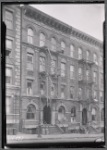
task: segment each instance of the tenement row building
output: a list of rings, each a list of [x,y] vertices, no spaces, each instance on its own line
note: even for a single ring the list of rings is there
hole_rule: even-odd
[[[87,34],[80,31],[28,5],[21,6],[17,5],[5,5],[3,8],[3,19],[7,27],[6,34],[6,116],[7,134],[15,134],[20,131],[20,132],[32,134],[41,134],[66,133],[79,132],[90,133],[94,132],[95,133],[101,132],[104,125],[104,99],[103,76],[103,43]]]

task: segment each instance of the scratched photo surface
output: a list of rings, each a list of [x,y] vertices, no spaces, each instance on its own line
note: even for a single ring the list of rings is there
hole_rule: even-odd
[[[6,120],[6,135],[7,143],[27,143],[44,141],[72,141],[93,141],[104,142],[104,65],[104,52],[103,43],[104,45],[103,25],[105,20],[104,9],[104,4],[44,4],[39,5],[35,4],[20,4],[3,4],[2,14],[3,20],[6,26],[5,55],[6,55],[5,70],[6,94],[5,98],[6,106],[5,104]]]

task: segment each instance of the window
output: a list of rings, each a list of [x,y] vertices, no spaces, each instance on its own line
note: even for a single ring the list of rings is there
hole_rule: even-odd
[[[61,45],[61,50],[64,51],[65,49],[65,44],[62,40]]]
[[[61,77],[65,77],[65,72],[66,74],[65,69],[65,63],[61,63]]]
[[[82,88],[79,88],[79,93],[78,91],[79,97],[79,99],[82,99]]]
[[[44,34],[42,33],[40,33],[40,47],[46,46],[45,45],[45,41],[46,39]]]
[[[5,19],[6,27],[9,29],[13,29],[13,13],[11,11],[7,11],[6,9],[5,14]]]
[[[102,108],[101,113],[101,121],[104,121],[104,108]]]
[[[6,83],[8,84],[12,84],[12,68],[6,68]]]
[[[82,80],[82,69],[83,68],[79,67],[78,72],[79,76],[79,80]]]
[[[6,39],[6,55],[9,55],[10,52],[12,52],[13,46],[13,40],[7,39]]]
[[[28,43],[33,44],[33,38],[34,34],[32,29],[30,28],[28,28],[28,36],[27,34],[28,38]]]
[[[51,62],[51,74],[55,74],[56,64],[56,60],[52,59]]]
[[[12,101],[11,97],[7,96],[9,97],[6,97],[6,113],[7,115],[11,113],[11,109],[12,103],[11,105]]]
[[[59,123],[63,123],[62,124],[66,122],[65,109],[63,106],[59,106],[61,107],[58,109],[58,119]]]
[[[86,90],[87,99],[89,99],[90,95],[90,89],[88,87]]]
[[[75,122],[76,116],[76,108],[74,106],[71,110],[71,123]]]
[[[73,99],[74,97],[74,87],[71,86],[70,89],[70,98]]]
[[[27,69],[32,70],[33,70],[33,54],[29,53],[27,53]]]
[[[72,57],[73,59],[74,55],[74,46],[72,45],[70,45],[70,57]]]
[[[55,95],[55,84],[52,84],[51,87],[51,96],[54,97]]]
[[[89,51],[86,51],[86,60],[89,61],[90,59],[90,55]]]
[[[12,50],[13,48],[13,41],[9,39],[7,39],[6,42],[6,50]]]
[[[72,65],[70,65],[70,79],[74,79],[74,66]]]
[[[42,57],[41,55],[40,60],[40,72],[46,71],[44,70],[46,69],[45,66],[46,68],[45,63],[45,57]]]
[[[28,95],[32,95],[33,93],[32,89],[34,88],[32,87],[33,81],[31,80],[27,80],[27,93]]]
[[[94,108],[92,108],[92,113],[91,111],[92,115],[92,121],[96,121],[96,109]]]
[[[82,49],[80,48],[78,48],[78,59],[82,59]]]
[[[97,75],[96,71],[94,71],[93,76],[94,83],[98,84],[97,83]]]
[[[95,64],[98,64],[97,56],[95,52],[93,56],[94,59],[95,60],[93,60]]]
[[[65,98],[65,86],[63,84],[61,87],[61,98]]]
[[[56,42],[55,38],[51,38],[51,49],[52,51],[56,51]]]
[[[46,94],[45,93],[45,82],[41,82],[40,87],[41,96],[42,95]]]
[[[94,99],[97,100],[97,92],[98,91],[94,90]]]
[[[104,57],[100,56],[100,66],[103,67],[103,58]]]
[[[34,105],[32,104],[30,104],[27,109],[27,111],[26,118],[29,119],[35,119],[36,109]]]
[[[103,93],[104,92],[100,91],[100,100],[103,101]]]
[[[103,74],[101,72],[100,77],[100,83],[102,90],[103,88],[103,81],[104,83],[103,78]]]
[[[87,68],[86,73],[86,79],[89,80],[89,70]]]

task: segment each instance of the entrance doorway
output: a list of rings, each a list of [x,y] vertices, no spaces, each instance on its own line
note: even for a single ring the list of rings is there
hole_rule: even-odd
[[[43,113],[43,123],[46,124],[51,124],[51,110],[50,106],[46,106],[48,105],[44,106]]]
[[[87,124],[87,109],[85,107],[82,111],[82,124],[85,125]]]

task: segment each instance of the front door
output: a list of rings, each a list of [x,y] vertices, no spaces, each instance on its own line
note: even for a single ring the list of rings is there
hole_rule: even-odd
[[[87,124],[87,109],[85,107],[82,111],[82,124],[85,125]]]
[[[51,110],[50,106],[45,106],[43,110],[43,123],[46,124],[51,124]]]

